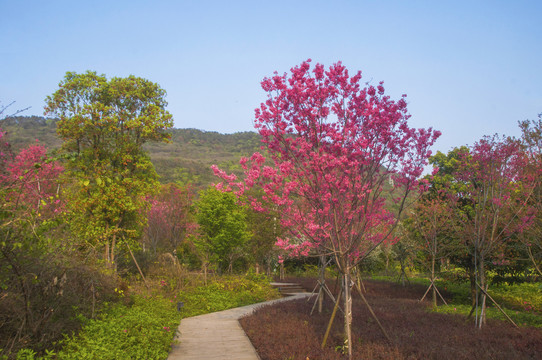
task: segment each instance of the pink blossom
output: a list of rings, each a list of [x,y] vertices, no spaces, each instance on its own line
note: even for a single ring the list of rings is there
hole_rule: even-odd
[[[347,68],[339,62],[326,69],[318,63],[311,72],[310,60],[290,69],[290,74],[264,79],[261,84],[268,97],[255,111],[255,124],[270,157],[266,160],[259,152],[241,161],[245,174],[241,184],[233,181],[233,177],[213,166],[214,172],[239,195],[245,194],[245,188],[260,187],[265,191],[264,199],[279,209],[282,224],[290,236],[277,240],[277,245],[293,255],[305,256],[318,253],[339,254],[353,264],[357,263],[376,246],[384,241],[395,242],[397,238],[389,236],[400,214],[385,207],[385,192],[398,203],[419,186],[417,181],[431,153],[429,149],[440,133],[431,129],[411,129],[407,122],[409,117],[404,96],[396,102],[385,96],[382,82],[376,87],[363,85],[361,71],[350,77]],[[251,205],[261,211],[262,202],[257,199],[248,199]],[[393,187],[381,186],[393,178]]]

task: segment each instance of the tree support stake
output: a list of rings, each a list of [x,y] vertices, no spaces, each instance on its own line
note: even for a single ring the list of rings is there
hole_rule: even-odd
[[[505,312],[491,296],[477,283],[476,284],[481,291],[492,301],[497,308],[508,320],[512,324],[517,328],[519,328],[518,326]]]
[[[127,247],[134,262],[140,274],[141,275],[145,285],[148,291],[149,287],[145,277],[144,276],[142,271],[139,266],[137,261],[128,243],[126,243]]]
[[[335,305],[329,322],[325,333],[323,341],[321,345],[321,347],[323,350],[325,346],[335,317],[336,315],[337,309],[339,306],[340,299],[342,294],[342,288],[341,288],[337,297],[337,302],[336,300]]]

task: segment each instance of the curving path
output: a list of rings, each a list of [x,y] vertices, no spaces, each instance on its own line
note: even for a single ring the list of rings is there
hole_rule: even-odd
[[[288,297],[213,313],[186,318],[182,320],[178,329],[176,339],[179,343],[173,346],[167,360],[259,360],[259,357],[239,323],[238,319],[253,312],[256,308],[280,302],[308,297],[311,293],[300,293]]]

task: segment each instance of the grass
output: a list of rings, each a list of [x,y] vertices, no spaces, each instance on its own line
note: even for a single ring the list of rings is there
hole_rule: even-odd
[[[183,302],[184,306],[182,311],[183,317],[188,317],[252,304],[268,300],[275,299],[280,297],[278,291],[269,285],[270,281],[267,277],[255,275],[247,275],[247,277],[231,276],[227,276],[217,279],[206,286],[203,285],[194,287],[181,292],[178,299]]]

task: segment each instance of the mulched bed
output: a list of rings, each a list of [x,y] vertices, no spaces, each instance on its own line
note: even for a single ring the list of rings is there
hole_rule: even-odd
[[[505,322],[488,320],[487,326],[480,330],[475,329],[473,322],[465,322],[465,317],[435,313],[427,311],[428,302],[421,303],[418,301],[426,290],[423,286],[404,286],[385,282],[365,281],[367,299],[394,343],[390,345],[357,294],[353,297],[353,359],[360,359],[505,359],[542,359],[542,330],[534,328],[523,328],[517,329]],[[320,315],[316,311],[310,316],[313,301],[300,300],[287,302],[261,308],[251,315],[240,320],[242,326],[257,350],[262,360],[307,359],[347,359],[340,350],[344,340],[343,317],[342,313],[338,312],[325,349],[321,351],[320,347],[332,310],[332,303],[329,299],[324,302],[324,311]],[[303,285],[309,291],[313,290],[315,279],[286,279]],[[333,292],[333,284],[328,284]]]

